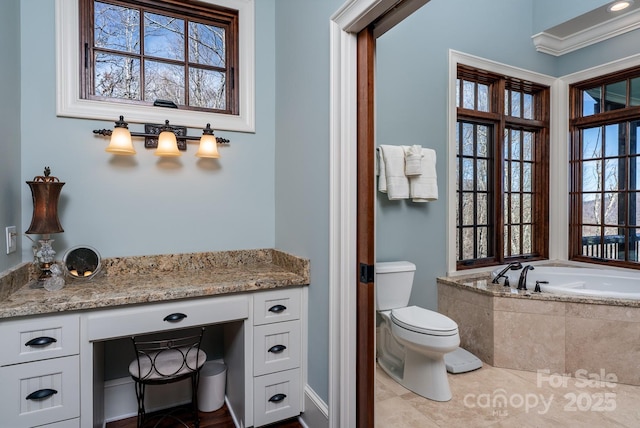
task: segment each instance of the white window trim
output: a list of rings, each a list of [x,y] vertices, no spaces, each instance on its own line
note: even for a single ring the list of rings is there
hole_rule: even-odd
[[[448,143],[447,158],[448,171],[447,180],[448,193],[447,216],[447,267],[448,275],[467,274],[489,270],[494,268],[482,268],[457,271],[455,250],[456,246],[456,135],[455,131],[457,119],[456,94],[457,66],[462,64],[548,86],[550,87],[550,184],[549,204],[550,208],[549,218],[550,240],[549,245],[550,259],[559,258],[561,252],[557,250],[563,246],[568,249],[567,233],[562,234],[558,229],[563,228],[567,231],[567,221],[562,222],[562,218],[568,219],[567,208],[568,188],[567,145],[557,144],[564,139],[558,134],[559,128],[557,119],[563,116],[561,112],[569,110],[560,108],[558,97],[558,79],[545,75],[459,52],[454,50],[449,50],[448,132],[447,139]],[[564,236],[564,245],[562,241]]]
[[[169,112],[162,108],[102,101],[80,99],[79,66],[80,62],[78,45],[79,37],[79,8],[77,0],[56,0],[56,95],[56,112],[57,116],[115,121],[123,114],[127,122],[144,123],[163,123],[167,118],[174,124],[194,128],[202,128],[209,122],[215,130],[247,132],[255,132],[255,45],[254,0],[201,0],[209,3],[239,10],[239,98],[240,110],[239,115],[235,115],[174,109]]]

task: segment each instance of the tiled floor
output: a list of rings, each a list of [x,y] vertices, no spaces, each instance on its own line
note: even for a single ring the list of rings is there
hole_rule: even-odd
[[[640,427],[640,387],[620,384],[605,384],[600,373],[585,374],[580,378],[531,372],[497,368],[484,364],[483,368],[469,373],[448,375],[453,396],[449,402],[435,402],[419,396],[397,384],[378,365],[376,369],[376,397],[375,416],[377,428],[484,427],[607,427]]]

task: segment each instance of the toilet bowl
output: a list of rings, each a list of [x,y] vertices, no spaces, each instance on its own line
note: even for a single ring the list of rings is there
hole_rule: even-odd
[[[407,306],[416,266],[409,262],[387,262],[376,264],[376,303],[381,322],[378,328],[377,347],[378,363],[385,372],[396,381],[408,389],[426,398],[437,401],[449,401],[452,396],[448,381],[444,355],[456,349],[460,342],[458,327],[455,321],[439,313],[416,306]]]

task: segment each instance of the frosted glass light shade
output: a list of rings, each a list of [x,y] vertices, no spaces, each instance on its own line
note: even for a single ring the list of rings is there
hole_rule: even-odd
[[[158,141],[158,145],[156,150],[154,154],[157,156],[168,157],[176,157],[182,155],[178,148],[177,141],[176,137],[174,133],[170,131],[164,131],[159,134]]]
[[[216,137],[211,134],[203,134],[201,137],[199,147],[196,156],[202,158],[220,158],[220,156],[217,148],[217,144]]]
[[[104,150],[107,152],[118,155],[135,155],[136,152],[133,146],[130,132],[128,128],[124,127],[115,127],[112,132],[110,141],[109,146]]]

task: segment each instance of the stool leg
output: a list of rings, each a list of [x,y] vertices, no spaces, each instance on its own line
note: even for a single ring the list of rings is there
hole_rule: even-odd
[[[144,403],[145,389],[145,384],[136,381],[135,384],[136,393],[138,408],[137,427],[142,428],[144,424],[145,420],[145,415],[146,415]]]
[[[199,372],[197,371],[193,373],[191,378],[192,392],[192,407],[194,422],[194,427],[199,428],[199,424],[198,403],[197,397],[199,378]]]

